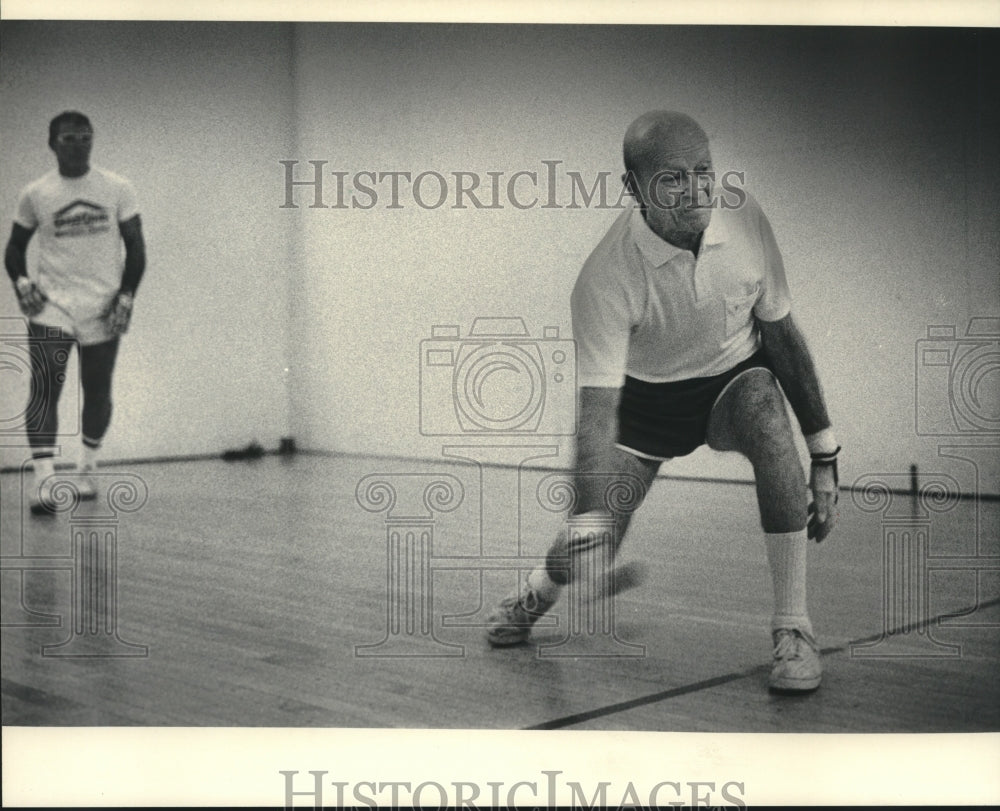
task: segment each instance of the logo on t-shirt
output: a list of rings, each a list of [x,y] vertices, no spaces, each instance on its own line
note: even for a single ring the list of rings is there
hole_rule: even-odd
[[[110,219],[107,209],[101,206],[85,200],[76,200],[54,213],[55,237],[75,237],[92,235],[105,232],[110,229]]]

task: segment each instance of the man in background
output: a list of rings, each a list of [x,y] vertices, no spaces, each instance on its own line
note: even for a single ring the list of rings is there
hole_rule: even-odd
[[[92,476],[112,412],[112,381],[121,335],[128,330],[135,295],[145,269],[145,248],[135,191],[128,180],[90,163],[94,132],[88,117],[78,112],[67,110],[50,121],[48,144],[55,156],[58,167],[25,187],[20,194],[11,233],[5,252],[5,266],[13,284],[21,311],[27,316],[32,378],[25,427],[32,453],[35,479],[28,496],[33,515],[52,510],[53,462],[58,436],[58,405],[72,348],[78,347],[83,402],[81,420],[82,432],[75,481],[80,498],[96,497]],[[28,242],[38,233],[38,261],[33,273],[27,271]]]
[[[740,188],[736,203],[724,207],[716,196],[708,136],[689,115],[658,110],[639,117],[628,128],[624,142],[625,180],[636,202],[622,213],[586,261],[572,293],[573,330],[577,346],[580,419],[575,460],[576,514],[607,513],[606,483],[637,484],[641,501],[664,461],[691,453],[701,445],[742,453],[752,464],[765,546],[774,590],[772,690],[804,692],[816,689],[822,680],[819,654],[806,604],[806,538],[822,541],[834,526],[837,495],[837,446],[810,352],[791,315],[791,299],[780,254],[767,218],[752,197]],[[615,533],[558,534],[545,563],[531,572],[523,589],[503,600],[490,621],[487,640],[496,647],[525,642],[535,621],[553,606],[565,584],[596,572],[616,573],[609,565],[627,529],[631,513],[615,513]],[[784,399],[788,398],[811,453],[811,505]],[[610,590],[629,586],[627,575],[619,569]]]

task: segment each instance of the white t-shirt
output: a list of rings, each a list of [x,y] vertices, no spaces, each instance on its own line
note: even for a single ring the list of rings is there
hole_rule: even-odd
[[[780,254],[771,227],[756,201],[747,193],[744,204],[735,209],[715,208],[703,237],[698,257],[661,239],[646,224],[637,205],[624,210],[592,253],[579,274],[571,299],[573,328],[578,360],[578,385],[597,387],[621,387],[626,375],[649,382],[670,382],[721,374],[752,355],[761,345],[754,317],[767,321],[781,320],[790,311],[791,301]]]
[[[103,313],[120,287],[124,263],[124,249],[118,226],[139,213],[134,190],[129,180],[94,165],[80,178],[67,178],[53,170],[24,188],[19,198],[15,221],[25,228],[35,230],[38,241],[38,258],[34,279],[52,304],[77,323],[93,320]],[[65,320],[49,306],[45,309],[58,321]],[[47,324],[44,311],[36,320]]]

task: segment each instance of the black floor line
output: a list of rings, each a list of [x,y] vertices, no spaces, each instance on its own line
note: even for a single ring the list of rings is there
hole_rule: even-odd
[[[676,697],[765,673],[769,670],[770,665],[762,665],[707,679],[667,690],[533,725],[523,728],[527,730],[548,730],[561,729],[595,719],[619,713],[639,707],[657,703]],[[827,655],[843,652],[856,645],[874,642],[885,637],[920,629],[937,623],[943,619],[1000,604],[1000,598],[994,598],[958,612],[947,612],[926,620],[901,626],[888,632],[881,632],[840,645],[821,649],[821,655]]]

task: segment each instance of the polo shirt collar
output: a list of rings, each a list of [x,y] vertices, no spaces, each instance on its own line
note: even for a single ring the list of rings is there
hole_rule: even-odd
[[[658,237],[647,225],[642,215],[640,207],[635,205],[630,215],[629,226],[633,239],[646,259],[655,267],[661,266],[684,250]],[[724,243],[729,235],[726,226],[725,209],[717,207],[713,210],[711,220],[703,236],[702,245],[712,245]]]

